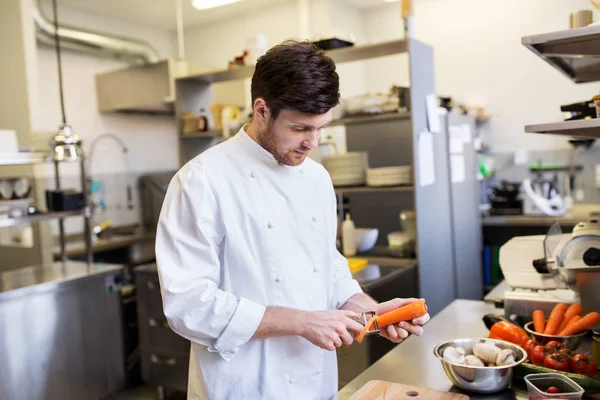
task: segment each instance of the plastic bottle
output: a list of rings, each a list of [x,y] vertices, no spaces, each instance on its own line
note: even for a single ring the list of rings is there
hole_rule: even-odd
[[[351,219],[350,213],[348,213],[342,225],[342,242],[343,252],[344,256],[355,256],[357,249],[355,235],[355,227],[354,223]]]
[[[199,114],[197,118],[198,130],[198,132],[204,132],[208,130],[208,121],[205,110],[201,109]]]

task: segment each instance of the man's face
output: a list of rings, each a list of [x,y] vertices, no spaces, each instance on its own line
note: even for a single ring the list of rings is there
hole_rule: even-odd
[[[260,145],[271,153],[278,162],[285,165],[294,166],[300,165],[305,159],[309,151],[318,147],[318,143],[323,129],[332,120],[332,111],[330,110],[324,114],[318,115],[305,114],[291,110],[282,110],[275,121],[271,118],[261,131],[257,131],[257,140]]]

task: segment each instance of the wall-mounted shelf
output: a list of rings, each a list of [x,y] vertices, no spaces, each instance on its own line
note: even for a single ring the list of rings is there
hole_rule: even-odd
[[[49,220],[58,219],[74,216],[83,216],[83,210],[71,210],[73,211],[52,212],[42,213],[24,216],[16,218],[10,218],[0,219],[0,228],[15,226],[22,224],[31,223]]]
[[[521,43],[576,83],[592,82],[600,80],[600,25],[586,27],[524,37]]]
[[[212,130],[210,131],[202,132],[187,134],[181,134],[180,132],[180,138],[183,139],[188,139],[209,138],[215,138],[222,137],[223,135],[223,131],[221,130]]]
[[[525,132],[530,133],[537,133],[561,135],[590,138],[600,138],[600,118],[592,119],[569,121],[542,124],[530,125],[525,126]]]
[[[414,186],[399,186],[377,187],[371,187],[364,186],[360,187],[335,187],[335,193],[365,193],[386,192],[414,191]]]
[[[21,152],[17,153],[0,153],[0,166],[17,165],[27,165],[38,164],[46,162],[48,158],[48,154],[39,152]]]
[[[327,51],[326,54],[334,60],[337,64],[348,62],[364,60],[404,53],[408,52],[408,42],[405,40],[394,40],[377,44],[362,46],[355,46]],[[199,83],[210,84],[239,80],[251,77],[254,71],[254,66],[243,66],[227,70],[223,70],[187,76],[179,78],[178,81],[194,81]]]

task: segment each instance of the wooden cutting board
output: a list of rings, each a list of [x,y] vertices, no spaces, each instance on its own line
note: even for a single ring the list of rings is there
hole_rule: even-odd
[[[368,382],[357,392],[351,396],[349,400],[435,400],[469,400],[469,397],[461,394],[432,390],[419,387],[406,385],[384,381],[374,380]]]

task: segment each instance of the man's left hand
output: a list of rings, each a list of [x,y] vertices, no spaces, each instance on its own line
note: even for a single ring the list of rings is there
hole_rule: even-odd
[[[430,317],[428,313],[411,321],[401,322],[398,324],[391,325],[381,328],[380,335],[395,343],[399,343],[408,337],[409,333],[419,336],[423,335],[423,330],[422,326],[429,321]],[[378,315],[388,312],[411,303],[419,301],[424,301],[424,299],[410,298],[406,299],[396,298],[389,301],[378,304],[376,311]]]

